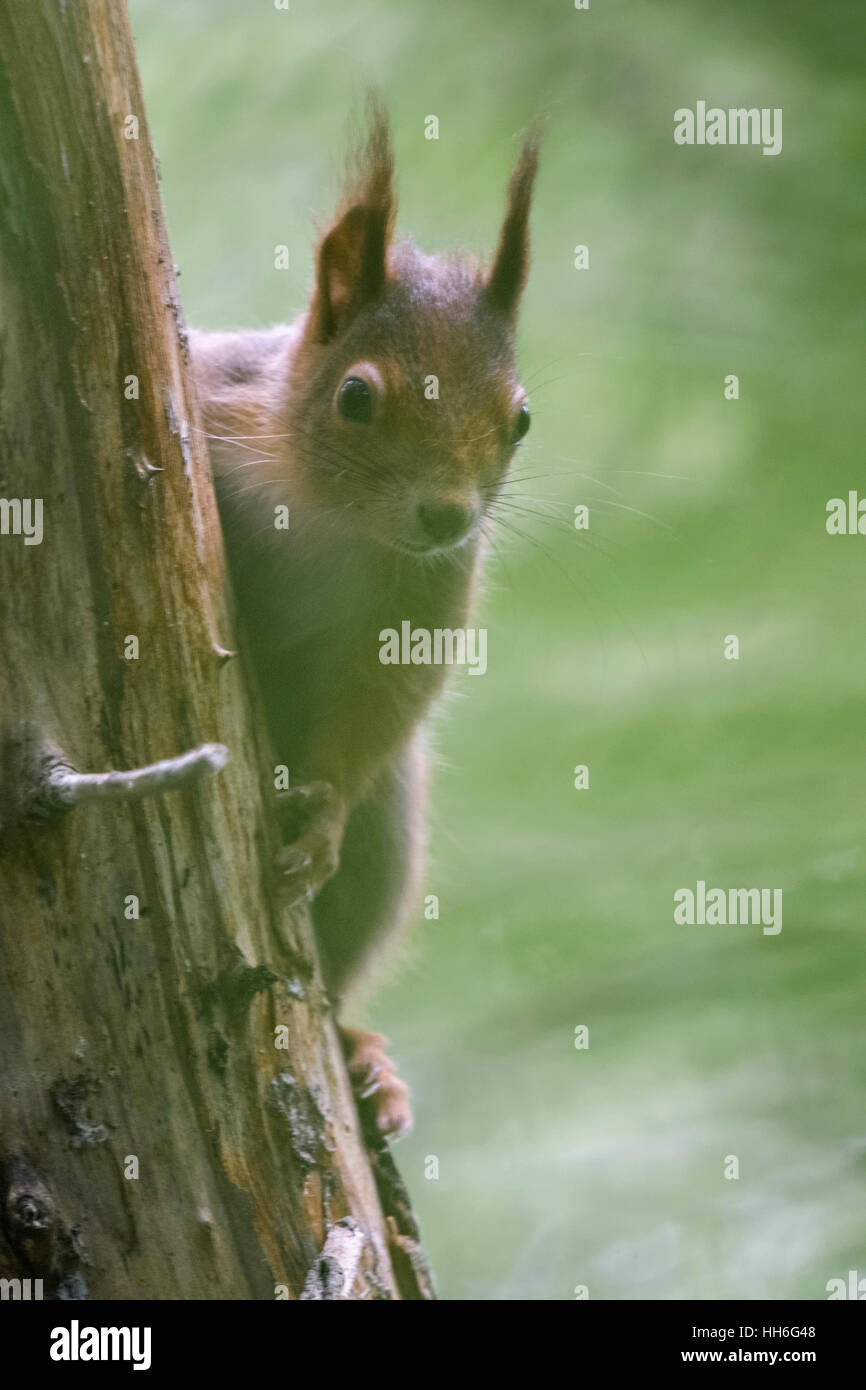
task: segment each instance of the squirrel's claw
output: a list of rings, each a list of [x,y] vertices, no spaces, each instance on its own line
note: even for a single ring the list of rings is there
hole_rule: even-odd
[[[339,863],[337,835],[329,829],[310,831],[294,843],[283,847],[276,857],[276,865],[294,902],[305,897],[311,900],[327,880],[335,873]]]
[[[281,794],[278,800],[282,828],[286,842],[276,857],[276,865],[293,906],[304,900],[311,900],[323,885],[338,870],[343,821],[337,816],[335,792],[328,782],[315,781]]]
[[[306,831],[333,820],[336,814],[336,795],[330,783],[322,781],[312,781],[280,793],[277,798],[277,808],[285,845],[295,844]]]
[[[413,1124],[409,1087],[398,1076],[394,1062],[385,1054],[384,1048],[388,1040],[380,1033],[344,1028],[342,1032],[350,1079],[357,1098],[371,1103],[377,1130],[383,1137],[400,1138],[409,1133]]]

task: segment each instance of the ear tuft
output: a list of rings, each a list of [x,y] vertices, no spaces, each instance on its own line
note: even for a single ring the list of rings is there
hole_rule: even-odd
[[[312,331],[317,341],[324,343],[341,333],[364,306],[375,301],[385,288],[387,258],[396,210],[396,200],[393,187],[393,150],[387,112],[372,92],[366,100],[366,136],[349,150],[345,187],[336,218],[318,246],[316,287],[311,313]]]
[[[527,132],[507,192],[506,211],[495,256],[484,290],[485,297],[490,304],[510,321],[514,320],[522,291],[528,278],[530,260],[529,243],[529,216],[533,187],[538,166],[542,129],[541,121],[536,118]]]

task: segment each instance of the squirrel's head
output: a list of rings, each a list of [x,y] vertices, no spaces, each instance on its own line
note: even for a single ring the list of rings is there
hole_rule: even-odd
[[[536,129],[525,140],[508,189],[505,215],[491,266],[425,256],[411,244],[391,242],[396,209],[392,147],[386,115],[371,102],[369,132],[338,214],[317,247],[315,290],[293,365],[287,425],[298,474],[313,507],[330,513],[360,535],[399,551],[425,556],[457,546],[474,536],[507,471],[512,454],[529,427],[529,405],[515,368],[514,337],[518,306],[529,268],[528,220],[539,142]]]

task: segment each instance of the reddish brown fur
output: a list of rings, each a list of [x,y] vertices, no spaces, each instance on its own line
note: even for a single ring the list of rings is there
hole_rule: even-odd
[[[420,873],[419,813],[424,775],[419,730],[445,676],[443,666],[386,666],[379,663],[380,632],[409,619],[415,629],[460,628],[468,621],[485,508],[504,476],[515,443],[515,422],[524,397],[515,369],[513,335],[517,306],[528,270],[528,214],[539,145],[535,131],[526,140],[510,186],[498,249],[489,275],[473,264],[428,258],[410,243],[393,244],[393,156],[386,118],[373,103],[368,136],[335,219],[318,245],[315,287],[308,312],[291,326],[266,333],[193,335],[193,353],[234,584],[246,631],[246,644],[262,691],[276,759],[288,765],[294,783],[325,782],[333,789],[305,801],[316,809],[284,861],[294,883],[322,889],[313,911],[328,985],[338,994],[354,983],[372,948],[403,915]],[[339,394],[349,377],[364,382],[370,399],[370,421],[343,418]],[[430,516],[441,519],[443,510],[467,529],[457,544],[438,544],[429,536]],[[292,509],[289,534],[273,528],[273,507],[282,502]],[[439,399],[425,398],[425,380],[438,377]]]

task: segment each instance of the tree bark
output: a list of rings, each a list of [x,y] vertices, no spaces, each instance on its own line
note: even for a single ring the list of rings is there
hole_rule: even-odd
[[[272,762],[234,648],[221,538],[204,441],[196,429],[183,322],[125,7],[117,0],[0,0],[0,1164],[0,1277],[42,1278],[46,1297],[177,1299],[375,1298],[432,1296],[417,1233],[387,1151],[363,1140],[318,968],[308,915],[281,904],[269,870],[277,847]],[[211,740],[228,747],[228,766],[207,779],[178,772],[180,787],[134,800],[125,784],[68,812],[70,772],[126,771],[186,752]],[[19,533],[36,515],[42,500],[42,540]]]

